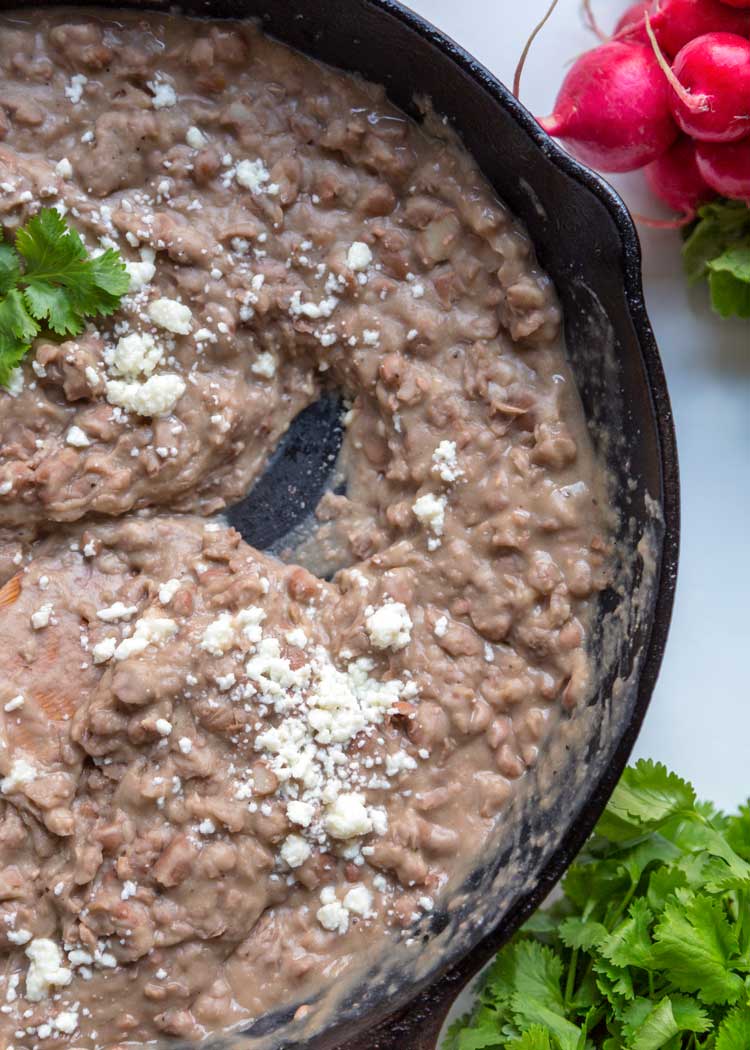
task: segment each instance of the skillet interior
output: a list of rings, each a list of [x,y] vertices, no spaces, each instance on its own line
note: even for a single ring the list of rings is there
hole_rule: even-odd
[[[303,1019],[291,1020],[294,1008],[256,1023],[248,1033],[214,1038],[210,1045],[296,1048],[363,1047],[417,1047],[421,1014],[412,1002],[409,1029],[390,1019],[379,1037],[371,1029],[431,985],[432,997],[423,1000],[433,1012],[441,995],[467,978],[540,902],[573,857],[601,811],[627,759],[648,703],[665,643],[675,584],[679,520],[677,462],[671,413],[663,373],[643,303],[638,240],[624,205],[607,185],[555,147],[513,97],[490,74],[428,24],[391,0],[283,0],[186,0],[184,13],[229,17],[259,17],[270,34],[318,59],[385,84],[394,103],[418,117],[414,91],[430,97],[437,111],[447,116],[500,196],[527,226],[540,260],[556,284],[563,305],[568,351],[594,441],[613,475],[612,497],[620,517],[619,539],[622,571],[616,587],[602,595],[596,645],[600,676],[589,708],[577,713],[514,804],[496,850],[482,858],[447,907],[425,918],[411,945],[361,975],[346,991],[324,996]],[[166,8],[167,4],[97,5]],[[452,966],[452,978],[435,983]]]

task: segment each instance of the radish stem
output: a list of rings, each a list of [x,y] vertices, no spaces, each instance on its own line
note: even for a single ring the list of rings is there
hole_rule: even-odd
[[[553,13],[559,0],[552,0],[552,1],[546,13],[542,19],[533,30],[528,39],[522,52],[515,70],[513,82],[513,93],[518,99],[519,95],[521,76],[531,47],[538,34],[543,28]]]
[[[706,95],[694,95],[683,86],[669,65],[660,47],[653,30],[648,12],[644,14],[646,31],[657,61],[668,81],[682,103],[693,113],[704,112],[710,109],[710,101]]]

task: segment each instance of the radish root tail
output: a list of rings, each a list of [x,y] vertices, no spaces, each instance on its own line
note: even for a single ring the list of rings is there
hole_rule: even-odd
[[[660,47],[655,35],[648,12],[644,15],[646,31],[657,61],[668,81],[682,103],[693,113],[704,112],[709,109],[709,99],[703,94],[694,95],[684,87],[670,66]]]
[[[593,10],[592,0],[582,0],[582,8],[586,25],[589,30],[603,43],[609,39],[608,35],[603,31],[599,25]]]
[[[524,47],[515,70],[513,82],[513,93],[517,98],[519,97],[521,78],[527,58],[534,41],[553,13],[558,3],[558,0],[552,0],[552,1],[545,15],[532,31]]]
[[[696,217],[695,211],[689,212],[682,216],[669,220],[664,220],[656,219],[631,211],[631,215],[636,222],[651,228],[667,230],[683,228],[691,223]]]

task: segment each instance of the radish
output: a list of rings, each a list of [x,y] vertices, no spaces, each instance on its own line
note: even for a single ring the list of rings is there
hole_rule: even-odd
[[[750,0],[722,0],[723,3],[735,8],[750,8]]]
[[[689,42],[678,53],[671,69],[652,38],[657,59],[674,91],[670,101],[673,116],[684,132],[701,141],[725,142],[740,139],[750,132],[750,42],[739,36],[727,33],[707,33]],[[653,38],[652,28],[646,15],[647,32]]]
[[[636,40],[647,43],[647,37],[645,29],[644,16],[647,10],[651,8],[652,4],[651,0],[637,0],[637,2],[631,5],[624,13],[616,24],[613,36],[617,39]]]
[[[713,189],[706,183],[698,167],[696,156],[696,145],[688,136],[681,136],[669,149],[645,169],[646,180],[653,193],[668,206],[686,216],[693,217],[698,206],[715,196]]]
[[[750,139],[738,142],[724,143],[697,143],[696,158],[699,171],[706,183],[720,195],[731,198],[750,201]]]
[[[549,134],[561,139],[583,161],[604,172],[626,172],[645,166],[666,150],[677,137],[678,130],[671,115],[669,102],[671,91],[650,48],[626,41],[610,41],[580,56],[570,69],[561,86],[552,115],[539,121]]]
[[[660,46],[669,57],[674,57],[692,39],[710,32],[725,32],[748,36],[750,32],[750,13],[734,9],[719,0],[653,0],[649,13],[653,29]]]

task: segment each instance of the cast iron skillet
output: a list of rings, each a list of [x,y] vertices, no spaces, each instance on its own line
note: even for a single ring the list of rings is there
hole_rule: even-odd
[[[623,202],[604,181],[559,150],[506,88],[469,55],[423,19],[393,0],[182,0],[184,13],[220,17],[259,17],[270,34],[313,57],[383,83],[394,103],[418,117],[413,96],[429,95],[438,113],[446,115],[500,196],[528,227],[540,260],[557,285],[564,311],[567,346],[592,434],[614,477],[613,498],[620,515],[619,539],[624,568],[618,587],[602,596],[594,645],[600,662],[597,689],[588,708],[575,716],[580,729],[565,755],[546,762],[550,778],[545,792],[535,794],[532,774],[527,802],[508,816],[496,848],[480,859],[463,887],[414,933],[432,950],[382,961],[344,998],[330,1020],[311,1028],[291,1019],[295,1008],[258,1021],[246,1034],[215,1038],[211,1045],[330,1050],[432,1050],[445,1013],[459,990],[544,898],[580,848],[602,810],[628,758],[647,707],[666,642],[676,580],[679,520],[679,478],[673,423],[664,375],[643,301],[638,237]],[[281,521],[292,490],[309,504],[321,481],[305,469],[334,431],[329,412],[310,413],[273,463],[277,483],[262,482],[254,501],[264,501],[263,520]],[[136,1],[105,5],[166,8],[168,3]],[[252,493],[243,531],[252,539]],[[649,556],[642,560],[636,548],[644,537]],[[275,536],[255,537],[258,546],[271,546]]]

